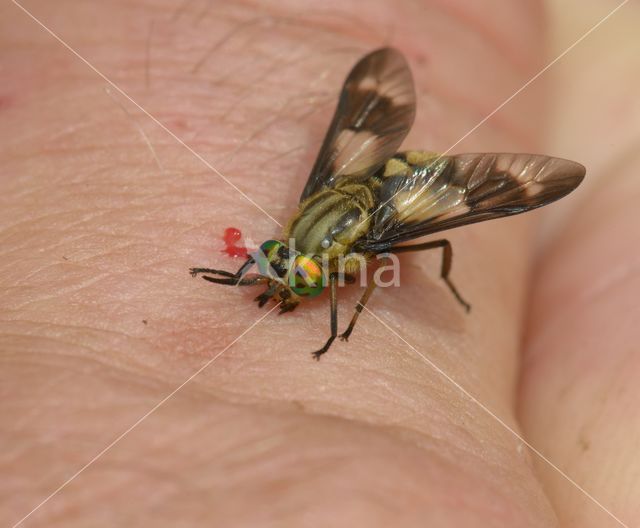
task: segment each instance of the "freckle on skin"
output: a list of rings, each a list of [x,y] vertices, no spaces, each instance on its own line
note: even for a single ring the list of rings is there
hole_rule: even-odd
[[[588,439],[583,436],[579,436],[578,443],[580,447],[583,451],[588,451],[590,447],[590,443]]]
[[[13,99],[9,96],[5,95],[0,95],[0,110],[3,110],[11,106],[12,100]]]
[[[591,443],[589,436],[587,427],[583,426],[578,433],[577,444],[584,453],[590,449]]]
[[[177,132],[183,132],[187,130],[188,128],[188,124],[186,120],[184,119],[173,119],[168,123],[168,127],[172,130],[173,130]]]
[[[422,66],[428,62],[428,58],[426,54],[419,52],[415,54],[414,53],[413,57],[417,64]]]

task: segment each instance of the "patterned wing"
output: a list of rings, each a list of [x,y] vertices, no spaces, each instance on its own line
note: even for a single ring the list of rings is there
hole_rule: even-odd
[[[332,187],[342,176],[368,176],[380,167],[395,154],[413,124],[415,113],[415,91],[412,77],[409,67],[401,53],[391,48],[383,48],[369,54],[359,61],[346,78],[334,116],[300,200],[304,200],[325,186]]]
[[[439,157],[436,153],[410,152],[393,157],[378,173],[381,183],[378,192],[379,205],[373,215],[373,230],[355,245],[357,251],[383,251],[400,242],[448,229],[477,222],[521,213],[550,203],[568,194],[579,185],[585,174],[585,168],[576,162],[541,155],[521,154],[466,154]]]

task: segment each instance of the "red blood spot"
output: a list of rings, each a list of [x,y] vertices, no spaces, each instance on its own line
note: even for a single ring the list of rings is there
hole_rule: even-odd
[[[223,252],[232,257],[239,257],[248,258],[248,253],[247,248],[243,246],[236,246],[236,243],[240,241],[242,237],[242,233],[238,228],[230,227],[225,230],[223,237],[223,240],[226,246]]]
[[[232,244],[239,241],[242,235],[240,230],[236,228],[230,227],[225,230],[223,240],[228,244]]]

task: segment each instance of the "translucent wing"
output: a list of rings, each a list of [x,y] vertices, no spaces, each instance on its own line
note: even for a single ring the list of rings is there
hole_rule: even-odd
[[[381,182],[378,192],[379,205],[373,215],[373,228],[368,235],[357,243],[355,249],[359,251],[383,251],[400,242],[436,232],[477,222],[521,213],[550,203],[566,195],[578,186],[585,174],[585,167],[575,162],[541,155],[521,154],[466,154],[439,157],[435,154],[422,152],[410,152],[393,157],[378,174]]]
[[[394,155],[413,124],[415,113],[415,92],[412,76],[407,63],[401,53],[391,48],[383,48],[368,54],[355,65],[345,81],[334,116],[306,185],[301,196],[301,202],[325,186],[332,188],[342,176],[368,176]]]

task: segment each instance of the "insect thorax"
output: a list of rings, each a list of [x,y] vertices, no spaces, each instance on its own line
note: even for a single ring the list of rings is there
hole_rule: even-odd
[[[331,189],[323,189],[300,204],[298,213],[291,219],[284,233],[285,240],[295,239],[295,250],[308,255],[324,255],[330,259],[336,258],[349,252],[354,242],[367,233],[370,225],[369,211],[373,206],[375,201],[373,192],[365,183],[345,182],[344,184]]]

